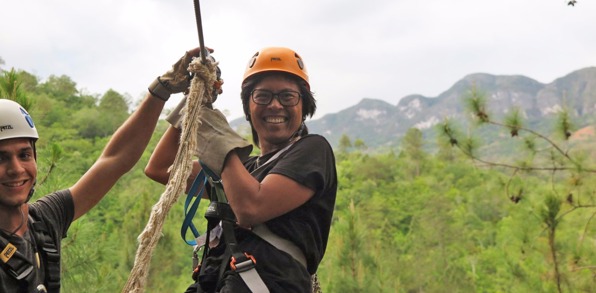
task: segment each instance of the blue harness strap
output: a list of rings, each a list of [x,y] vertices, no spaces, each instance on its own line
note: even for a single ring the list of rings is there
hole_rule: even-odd
[[[196,239],[201,235],[193,223],[192,220],[195,215],[198,208],[205,189],[205,186],[208,180],[203,170],[202,170],[196,177],[187,195],[184,206],[184,219],[183,223],[181,227],[181,234],[182,238],[187,244],[192,246],[197,245]],[[194,240],[187,240],[186,237],[189,228],[194,236]]]

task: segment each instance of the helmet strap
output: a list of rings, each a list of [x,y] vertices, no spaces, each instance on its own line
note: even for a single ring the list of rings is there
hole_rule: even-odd
[[[33,195],[35,191],[35,189],[36,181],[35,181],[30,191],[29,192],[26,202],[30,202],[29,201]]]
[[[295,132],[292,134],[288,140],[288,141],[293,142],[295,138],[300,137],[305,127],[304,120],[301,124],[300,128]]]

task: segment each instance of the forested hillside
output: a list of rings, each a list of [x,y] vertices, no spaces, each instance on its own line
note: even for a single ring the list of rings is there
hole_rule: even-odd
[[[594,154],[586,153],[581,168],[543,172],[525,169],[514,174],[502,166],[478,163],[455,147],[463,140],[438,143],[440,138],[424,139],[419,130],[411,129],[402,140],[399,151],[372,155],[363,151],[366,147],[346,136],[336,152],[339,182],[338,200],[327,253],[318,273],[323,292],[596,292],[596,227],[593,222],[596,215],[596,181],[594,177]],[[1,79],[3,96],[26,98],[32,102],[30,111],[40,132],[38,147],[39,182],[34,199],[55,190],[72,185],[99,155],[108,138],[134,107],[134,101],[112,90],[100,95],[91,95],[79,92],[74,81],[66,76],[53,76],[43,83],[27,72],[4,72]],[[63,245],[63,292],[120,292],[132,267],[137,246],[137,237],[144,228],[151,210],[165,188],[144,176],[143,169],[154,147],[167,125],[161,121],[151,143],[140,162],[115,187],[95,209],[74,223]],[[191,282],[191,248],[181,239],[180,228],[183,218],[183,202],[179,201],[168,216],[160,242],[153,256],[146,292],[182,292]],[[569,155],[591,143],[588,139],[569,142],[562,139],[553,141],[564,148]],[[521,153],[512,148],[507,157],[514,161]],[[199,210],[195,222],[200,228],[204,223]],[[429,144],[436,145],[437,153],[425,152]],[[510,191],[512,185],[516,186],[515,198]],[[516,139],[505,134],[502,139]],[[20,81],[20,89],[13,88]],[[534,161],[538,164],[550,161]]]

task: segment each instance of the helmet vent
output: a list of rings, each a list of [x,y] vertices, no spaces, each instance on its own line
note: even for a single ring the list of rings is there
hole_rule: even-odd
[[[256,57],[253,57],[250,61],[248,67],[251,68],[255,65],[256,61]]]
[[[33,121],[31,117],[25,110],[21,108],[20,110],[21,112],[25,118],[25,119],[30,127],[33,128],[35,127]]]
[[[296,53],[294,53],[295,57],[297,60],[298,65],[301,70],[304,70],[304,65],[301,57]]]
[[[256,52],[253,56],[249,62],[248,67],[248,68],[252,68],[255,64],[258,56],[259,54],[259,52]]]

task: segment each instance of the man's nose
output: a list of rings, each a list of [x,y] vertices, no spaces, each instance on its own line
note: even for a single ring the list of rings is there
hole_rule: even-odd
[[[7,162],[7,171],[8,175],[13,176],[17,175],[21,173],[25,170],[21,161],[17,158],[13,157]]]

